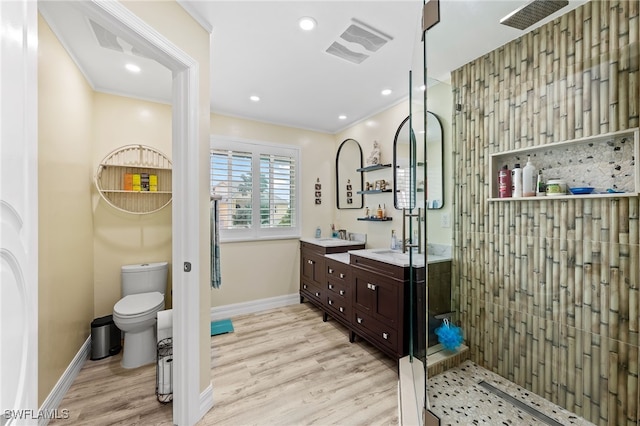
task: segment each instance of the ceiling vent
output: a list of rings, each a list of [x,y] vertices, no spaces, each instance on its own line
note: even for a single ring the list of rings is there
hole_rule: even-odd
[[[512,12],[500,20],[501,24],[521,30],[525,29],[554,13],[567,5],[568,5],[568,0],[534,0]]]
[[[359,64],[369,57],[371,53],[377,52],[380,48],[393,39],[392,37],[352,17],[352,24],[339,36],[341,40],[334,41],[326,52],[353,63]]]
[[[98,43],[101,47],[131,55],[147,58],[148,57],[124,40],[90,19],[89,20],[90,25]]]

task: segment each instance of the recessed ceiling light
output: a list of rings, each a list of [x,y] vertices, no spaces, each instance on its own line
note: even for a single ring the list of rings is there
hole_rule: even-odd
[[[142,69],[138,66],[134,64],[129,63],[125,65],[125,68],[129,71],[133,73],[139,73],[141,70]]]
[[[250,96],[250,100],[254,102],[258,102],[260,101],[260,97],[255,95],[251,95],[253,96]]]
[[[383,96],[387,96],[391,94],[392,92],[392,90],[390,89],[385,89],[381,91],[381,93]]]
[[[308,31],[313,30],[316,26],[316,20],[310,17],[301,17],[298,22],[301,29]]]
[[[338,118],[341,120],[346,120],[347,118],[347,116],[345,115],[340,115]]]

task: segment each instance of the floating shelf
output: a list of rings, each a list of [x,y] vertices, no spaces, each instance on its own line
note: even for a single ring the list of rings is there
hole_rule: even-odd
[[[373,165],[361,168],[359,168],[355,171],[360,172],[367,172],[384,169],[386,168],[390,168],[393,166],[390,164],[380,164],[376,165]]]
[[[362,218],[357,218],[358,221],[380,221],[378,222],[387,221],[391,221],[392,219],[392,217],[379,218],[368,217],[364,217]]]
[[[373,190],[357,191],[357,194],[377,194],[391,192],[393,191],[391,189],[387,189],[385,190]]]
[[[155,212],[170,204],[172,197],[172,170],[171,161],[163,154],[153,148],[141,145],[128,145],[117,149],[106,156],[104,160],[99,164],[95,178],[95,184],[102,198],[111,206],[121,211],[136,214],[146,214]],[[151,180],[153,175],[154,185],[150,182],[143,184],[138,183],[138,188],[128,189],[127,179],[139,174],[141,180],[145,174]]]

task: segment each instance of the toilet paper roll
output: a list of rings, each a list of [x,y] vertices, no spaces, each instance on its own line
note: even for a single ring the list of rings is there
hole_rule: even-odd
[[[158,342],[166,338],[172,337],[172,309],[161,311],[157,312],[157,338]]]
[[[158,388],[158,393],[162,395],[168,395],[172,393],[172,358],[168,357],[164,357],[159,361]]]

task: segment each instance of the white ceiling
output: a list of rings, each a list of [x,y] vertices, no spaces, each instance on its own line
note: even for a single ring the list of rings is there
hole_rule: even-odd
[[[179,0],[180,4],[211,33],[211,112],[301,128],[335,133],[401,101],[408,96],[408,74],[416,56],[422,2],[417,0],[373,1],[229,1]],[[39,1],[39,10],[95,90],[168,103],[171,98],[171,76],[169,71],[154,61],[136,55],[125,41],[117,40],[118,51],[101,47],[88,19],[76,10],[72,2]],[[429,78],[446,82],[451,71],[588,1],[570,0],[569,5],[537,24],[523,31],[498,24],[501,18],[524,4],[527,0],[440,0],[440,22],[427,33],[427,61]],[[335,40],[356,51],[366,53],[362,46],[339,39],[341,34],[352,22],[353,18],[393,38],[359,65],[324,52]],[[304,33],[297,25],[298,18],[309,15],[319,23],[314,31]],[[143,70],[134,76],[123,68],[126,62],[134,62]],[[249,101],[250,94],[260,96],[260,102]],[[392,95],[381,96],[382,89],[392,89]],[[337,119],[340,114],[347,115],[346,121]]]

